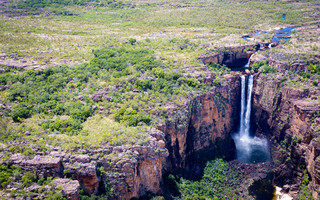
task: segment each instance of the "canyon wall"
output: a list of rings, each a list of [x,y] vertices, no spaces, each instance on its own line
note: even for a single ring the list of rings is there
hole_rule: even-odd
[[[235,147],[230,135],[239,120],[240,79],[238,75],[224,75],[222,81],[212,91],[186,99],[180,106],[173,103],[167,108],[168,120],[157,128],[151,128],[147,130],[149,143],[144,145],[122,146],[102,146],[97,149],[80,149],[65,153],[64,149],[52,147],[48,152],[29,157],[19,154],[10,154],[10,160],[12,164],[21,168],[26,172],[31,172],[36,174],[38,178],[45,177],[60,177],[55,182],[56,187],[61,187],[67,198],[76,200],[80,198],[80,188],[88,195],[105,193],[108,188],[112,188],[114,194],[112,199],[124,199],[139,198],[150,192],[154,194],[162,194],[163,173],[174,173],[184,171],[192,171],[194,175],[201,172],[206,161],[222,155],[227,159],[232,159],[235,153]],[[212,78],[204,82],[212,82]],[[65,178],[72,178],[73,182]],[[0,157],[5,155],[0,153]],[[214,75],[209,73],[210,77]]]
[[[186,171],[190,170],[194,173],[201,171],[201,165],[196,165],[196,163],[202,163],[217,156],[225,156],[226,159],[232,159],[234,155],[235,147],[230,135],[230,134],[238,124],[239,118],[240,80],[239,76],[226,75],[224,85],[216,88],[210,92],[199,96],[185,103],[185,105],[181,107],[176,107],[168,111],[170,116],[178,116],[172,120],[169,120],[164,124],[157,128],[167,134],[166,135],[167,141],[166,146],[169,151],[169,155],[167,159],[166,171]]]
[[[320,173],[319,169],[320,151],[320,100],[319,102],[320,91],[315,87],[307,87],[308,83],[299,83],[295,85],[287,85],[282,82],[286,82],[287,76],[283,73],[273,74],[259,74],[255,75],[255,82],[253,92],[253,120],[257,134],[268,135],[271,143],[271,147],[272,158],[276,166],[274,170],[275,178],[274,180],[277,185],[281,186],[288,192],[296,196],[303,178],[303,173],[307,172],[311,179],[309,188],[313,193],[314,199],[319,199],[320,183]]]
[[[37,156],[31,159],[20,154],[14,154],[9,157],[12,164],[19,167],[25,172],[31,172],[36,174],[38,178],[55,177],[61,177],[54,182],[58,186],[62,186],[62,193],[66,195],[67,199],[80,200],[79,194],[80,188],[88,195],[97,195],[103,193],[112,187],[113,193],[112,199],[130,199],[134,197],[140,197],[146,194],[147,191],[156,194],[161,194],[161,186],[163,167],[165,163],[165,159],[168,155],[168,151],[165,147],[164,137],[164,133],[155,129],[148,130],[150,142],[147,146],[136,145],[132,146],[102,147],[96,150],[90,149],[81,149],[68,153],[61,151],[61,149],[54,148],[45,155]],[[74,179],[71,183],[69,179],[61,179],[64,177]]]

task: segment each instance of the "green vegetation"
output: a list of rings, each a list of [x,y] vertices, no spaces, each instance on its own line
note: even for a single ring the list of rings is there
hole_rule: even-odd
[[[19,168],[17,168],[11,165],[1,165],[0,168],[0,187],[2,188],[9,184],[11,182],[20,175],[21,171],[21,169]]]
[[[300,189],[300,190],[297,198],[295,199],[304,200],[314,200],[313,196],[312,198],[312,193],[308,186],[309,182],[309,176],[306,169],[305,171],[304,169],[302,184],[301,182]]]
[[[195,58],[205,53],[209,49],[221,46],[240,45],[248,43],[241,38],[242,34],[249,33],[254,30],[273,30],[281,26],[293,25],[314,20],[313,15],[316,11],[315,0],[302,2],[298,4],[281,1],[274,2],[257,0],[246,2],[217,0],[201,1],[183,1],[177,2],[172,0],[166,1],[147,1],[137,0],[133,6],[131,1],[99,0],[75,0],[71,1],[61,0],[31,0],[25,1],[19,0],[9,5],[5,5],[2,9],[5,15],[18,16],[11,18],[1,17],[0,28],[0,40],[2,53],[16,56],[27,56],[36,60],[37,64],[64,63],[60,60],[66,60],[74,64],[73,58],[79,63],[90,60],[93,56],[89,53],[93,49],[100,49],[104,46],[116,46],[124,41],[128,42],[130,38],[135,39],[135,45],[144,46],[155,51],[168,62],[183,64],[198,64]],[[315,38],[307,49],[307,45],[300,49],[306,49],[305,51],[318,53],[317,44]],[[285,23],[280,19],[284,11],[288,15]],[[256,39],[260,41],[271,38],[271,34],[266,38],[262,36]],[[296,34],[304,34],[298,28]],[[286,50],[295,49],[290,47],[290,42]],[[256,10],[260,10],[257,16]]]
[[[2,102],[11,105],[12,109],[0,111],[5,115],[12,118],[15,124],[10,124],[16,127],[6,134],[2,135],[3,139],[9,141],[11,137],[27,130],[24,128],[18,128],[19,124],[29,124],[30,130],[34,131],[36,126],[37,131],[43,133],[39,135],[51,145],[62,145],[69,148],[77,146],[76,142],[87,145],[92,145],[102,143],[108,143],[112,145],[133,144],[147,144],[145,127],[166,119],[166,115],[160,105],[168,101],[179,101],[184,98],[189,98],[190,95],[210,90],[210,88],[220,86],[220,79],[215,79],[213,85],[201,83],[196,78],[184,78],[183,74],[187,72],[180,68],[175,68],[162,62],[156,58],[153,51],[130,44],[124,44],[119,48],[108,47],[93,51],[94,57],[90,62],[70,67],[64,65],[49,67],[42,71],[34,70],[21,71],[14,69],[6,69],[0,75],[0,81],[9,88],[0,94],[6,99]],[[92,129],[86,120],[98,112],[98,108],[109,114],[104,116],[91,118],[89,122],[94,124],[96,120],[109,122],[102,129],[109,127],[110,132],[106,134],[97,129],[99,125]],[[12,148],[12,152],[20,152],[26,154],[28,146],[24,146],[22,150]],[[60,137],[48,137],[50,133],[60,134]],[[6,133],[8,124],[3,123],[3,128]],[[30,121],[34,121],[35,125],[30,127]],[[126,128],[126,126],[139,127],[141,128]],[[117,127],[123,130],[115,129],[113,127]],[[43,134],[44,130],[49,134]]]
[[[62,147],[62,152],[77,149],[98,148],[102,146],[141,145],[150,145],[150,139],[147,133],[149,129],[169,120],[187,121],[184,110],[179,110],[175,116],[168,113],[172,105],[183,105],[195,96],[212,90],[217,87],[225,86],[225,74],[231,72],[227,67],[214,64],[206,66],[196,58],[203,55],[211,55],[223,46],[234,46],[263,41],[270,41],[274,30],[280,27],[292,26],[302,24],[306,26],[296,28],[290,41],[269,50],[265,53],[303,53],[303,59],[311,59],[313,55],[319,54],[318,33],[319,24],[307,24],[317,19],[317,0],[293,2],[283,1],[264,1],[260,0],[242,1],[210,0],[206,1],[142,0],[131,1],[125,0],[16,0],[9,3],[1,2],[0,39],[0,88],[0,151],[5,150],[1,160],[8,160],[10,153],[18,153],[30,157],[37,152],[46,155],[52,147]],[[172,186],[178,188],[183,199],[236,199],[240,176],[225,161],[218,160],[208,163],[201,181],[178,180],[174,177],[170,177]],[[0,181],[2,189],[16,181],[20,188],[32,185],[36,182],[42,186],[49,185],[52,178],[39,178],[31,173],[21,174],[21,170],[8,165],[0,168]],[[319,64],[309,64],[309,72],[291,73],[290,78],[282,81],[281,86],[310,87],[299,83],[307,83],[313,88],[319,87]],[[253,69],[269,76],[278,70],[261,61],[253,65]],[[244,34],[250,34],[259,30],[272,30],[263,36],[257,36],[253,42],[247,42],[240,37]],[[219,109],[225,111],[224,99],[218,92],[213,98]],[[63,195],[54,191],[43,191],[52,199],[64,199]],[[12,198],[33,195],[26,192],[24,194],[11,190]],[[211,70],[215,78],[209,82],[205,80],[207,69]],[[94,196],[89,197],[81,195],[81,199],[96,199],[107,198]],[[281,152],[288,148],[288,141],[283,141]],[[301,143],[301,138],[292,138],[293,144]],[[280,19],[283,12],[288,16],[285,22]],[[70,172],[66,171],[64,175],[68,177]],[[100,173],[104,174],[104,169],[100,168]]]
[[[181,199],[190,200],[197,199],[201,200],[210,199],[237,199],[242,198],[237,193],[239,186],[241,182],[241,173],[234,169],[226,162],[221,159],[217,159],[208,163],[204,170],[204,175],[200,181],[192,181],[181,179],[179,185],[179,190],[181,194]]]
[[[21,169],[10,164],[6,164],[8,165],[1,165],[0,168],[0,188],[3,189],[9,184],[14,184],[15,189],[8,191],[10,193],[10,197],[13,198],[26,197],[41,193],[45,194],[48,198],[45,199],[49,200],[64,200],[66,199],[61,192],[61,189],[59,190],[44,188],[47,186],[51,186],[52,177],[42,178],[38,179],[36,175],[35,174],[30,172],[22,173]],[[43,187],[33,192],[27,192],[21,189],[29,187],[35,184],[37,184],[36,183]]]
[[[41,8],[50,7],[60,8],[63,6],[67,6],[76,5],[83,6],[87,5],[94,6],[102,7],[119,8],[128,7],[133,5],[129,3],[123,3],[122,1],[110,0],[71,0],[73,1],[67,0],[19,0],[18,1],[11,4],[12,9],[29,9],[31,8],[36,10]]]
[[[253,63],[252,67],[252,71],[253,70],[256,72],[258,72],[259,69],[261,69],[262,73],[266,74],[271,73],[276,73],[277,71],[278,70],[273,67],[267,64],[266,62],[260,61],[259,63],[257,62]]]

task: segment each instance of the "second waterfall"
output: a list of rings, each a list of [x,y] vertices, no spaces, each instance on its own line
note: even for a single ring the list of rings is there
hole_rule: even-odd
[[[268,142],[264,139],[253,136],[251,136],[250,131],[251,105],[253,82],[253,77],[254,76],[250,75],[247,81],[245,76],[241,76],[241,105],[240,120],[240,124],[239,131],[233,135],[233,139],[234,139],[237,151],[237,159],[242,162],[251,163],[267,162],[270,158],[269,150],[268,146]]]

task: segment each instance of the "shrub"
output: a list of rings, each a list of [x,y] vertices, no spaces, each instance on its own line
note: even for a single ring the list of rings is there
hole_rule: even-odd
[[[130,44],[133,45],[136,43],[136,39],[130,38],[129,41]]]
[[[26,172],[22,177],[22,182],[25,187],[27,187],[31,186],[36,179],[36,176],[30,172]]]
[[[45,128],[49,128],[53,131],[55,130],[63,133],[66,132],[71,133],[69,132],[74,132],[82,129],[82,125],[81,125],[80,121],[76,120],[71,118],[72,119],[68,119],[56,120],[48,125],[47,123],[44,123],[43,127]]]
[[[301,200],[314,200],[313,196],[312,198],[312,193],[308,186],[309,182],[309,177],[307,171],[308,170],[304,170],[302,184],[301,182],[300,189],[298,196],[298,199]]]
[[[6,186],[13,181],[13,178],[17,178],[17,176],[19,176],[21,172],[21,169],[8,164],[3,164],[5,165],[0,165],[0,188],[2,188]]]
[[[318,64],[311,64],[307,66],[311,73],[315,73],[320,74],[320,65]]]
[[[199,85],[199,83],[197,79],[193,78],[188,78],[186,81],[188,85],[188,86],[193,87],[198,87]]]
[[[181,194],[182,199],[241,199],[239,195],[234,191],[237,191],[237,185],[239,185],[241,181],[241,173],[236,170],[231,168],[228,163],[219,158],[215,160],[207,163],[206,167],[205,167],[203,176],[201,180],[197,181],[191,181],[182,179],[180,182],[179,187]]]
[[[254,62],[252,65],[252,70],[254,70],[255,72],[259,71],[257,70],[263,66],[267,65],[265,62],[261,61],[258,63],[259,62]]]
[[[159,67],[155,67],[157,68],[153,68],[152,71],[157,78],[164,78],[164,72],[163,68]]]
[[[275,68],[269,65],[265,65],[262,67],[262,71],[264,74],[271,73],[276,73],[277,71]]]
[[[152,88],[152,85],[151,80],[147,79],[140,79],[136,81],[136,85],[139,90],[146,91]]]
[[[169,71],[171,72],[166,72],[165,75],[165,79],[168,81],[172,81],[172,80],[176,81],[177,80],[181,77],[182,77],[182,73],[181,73],[177,71]]]
[[[221,85],[221,80],[219,78],[215,78],[213,81],[213,85],[217,87],[220,87]]]
[[[23,103],[21,103],[13,107],[13,109],[10,114],[10,115],[15,122],[17,122],[21,120],[23,118],[28,118],[31,114],[31,106],[27,105]]]
[[[318,86],[318,81],[315,80],[312,82],[313,86]]]
[[[124,122],[128,123],[129,126],[135,126],[139,124],[137,123],[150,124],[151,120],[151,117],[140,112],[139,113],[135,110],[133,108],[129,107],[130,108],[121,108],[116,112],[115,116],[115,120],[118,122]]]

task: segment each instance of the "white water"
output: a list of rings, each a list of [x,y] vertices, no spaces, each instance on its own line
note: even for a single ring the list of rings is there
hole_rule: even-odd
[[[250,128],[251,106],[252,93],[253,83],[253,77],[251,74],[248,78],[247,91],[247,96],[246,93],[246,77],[241,76],[241,106],[240,121],[240,125],[239,132],[234,135],[233,138],[235,142],[237,151],[237,159],[243,162],[252,163],[259,162],[263,162],[269,160],[268,144],[266,140],[261,138],[255,137],[250,137]]]
[[[286,194],[281,191],[283,189],[281,188],[276,186],[276,192],[277,200],[292,200],[293,198],[288,194]]]
[[[251,57],[255,54],[252,54],[248,60],[248,61],[244,67],[245,68],[249,68],[250,64],[250,61]]]

